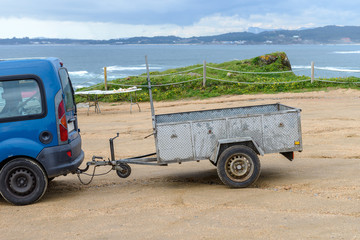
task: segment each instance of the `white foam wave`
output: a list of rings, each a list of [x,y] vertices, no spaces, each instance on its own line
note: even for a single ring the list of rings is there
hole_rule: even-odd
[[[113,80],[121,78],[123,78],[127,77],[127,75],[119,74],[121,75],[116,75],[112,76],[108,75],[107,78],[109,80]]]
[[[309,66],[295,65],[291,67],[293,68],[291,69],[311,69],[311,68],[310,64]]]
[[[74,90],[76,90],[80,88],[89,87],[89,85],[84,85],[78,84],[80,85],[76,85],[72,86],[74,87]]]
[[[88,80],[102,78],[103,76],[103,74],[98,74],[89,72],[84,70],[85,71],[70,71],[69,74],[71,79],[73,80],[77,79]]]
[[[111,72],[116,71],[137,71],[142,70],[146,71],[146,69],[145,65],[135,66],[120,66],[114,65],[116,66],[111,66],[107,67],[107,71]],[[152,70],[159,70],[163,68],[159,67],[154,67],[150,66],[149,68]]]
[[[332,71],[341,72],[346,72],[359,73],[360,71],[359,69],[351,69],[343,67],[315,67],[315,69],[322,70]]]
[[[314,68],[318,70],[332,71],[339,72],[345,72],[360,73],[360,69],[352,69],[348,67],[329,67],[331,66],[325,67],[319,67],[315,66]],[[311,69],[311,68],[310,64],[309,66],[296,65],[291,67],[293,68],[291,69]]]
[[[89,74],[88,71],[72,71],[68,73],[70,74],[68,75],[73,76],[81,76],[79,77],[85,76]]]
[[[332,53],[339,54],[360,54],[360,51],[358,50],[354,51],[335,51]]]
[[[109,72],[116,71],[131,71],[142,70],[146,70],[146,68],[144,67],[130,67],[114,66],[109,66],[108,68],[107,66],[107,71],[111,71]]]

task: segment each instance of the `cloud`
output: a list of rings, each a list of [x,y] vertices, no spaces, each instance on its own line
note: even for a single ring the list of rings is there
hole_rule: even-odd
[[[146,36],[169,35],[165,33],[171,32],[174,29],[178,28],[178,26],[169,24],[157,25],[142,25],[120,24],[108,22],[85,22],[63,21],[45,21],[28,18],[0,18],[0,38],[25,37],[35,38],[37,37],[60,38],[89,39],[99,39],[97,40],[107,39],[122,38],[138,36]]]
[[[220,14],[216,14],[211,16],[205,17],[201,19],[197,22],[190,26],[180,27],[182,28],[176,29],[174,35],[187,36],[185,37],[208,35],[213,35],[226,33],[231,32],[238,32],[247,31],[248,28],[252,27],[256,27],[266,29],[298,29],[302,27],[313,27],[316,25],[311,22],[305,22],[295,19],[288,15],[271,14],[259,15],[256,14],[248,16],[248,18],[244,18],[237,15],[229,16],[224,16]],[[294,20],[289,20],[292,18]]]
[[[232,32],[238,32],[245,31],[250,27],[255,27],[267,29],[274,29],[278,28],[289,29],[296,29],[302,27],[312,27],[316,25],[312,22],[304,22],[298,18],[292,18],[287,15],[277,15],[273,14],[257,15],[252,15],[247,18],[243,18],[237,15],[231,16],[224,16],[219,13],[214,15],[205,17],[190,25],[185,26],[181,26],[174,24],[154,24],[150,25],[140,24],[123,24],[108,22],[61,21],[51,20],[46,21],[29,18],[0,18],[0,23],[1,29],[0,34],[0,38],[23,37],[28,37],[32,38],[37,37],[62,38],[89,39],[107,39],[124,38],[138,36],[162,36],[173,35],[183,37],[214,35]]]
[[[351,22],[351,18],[346,16],[346,14],[354,15],[358,14],[358,1],[353,0],[343,1],[336,0],[330,1],[326,0],[304,0],[300,1],[296,0],[287,0],[289,1],[277,0],[268,1],[260,0],[228,0],[219,2],[218,0],[198,0],[194,1],[188,0],[106,0],[62,0],[54,5],[54,1],[45,0],[0,0],[1,17],[6,18],[28,18],[49,21],[96,22],[110,22],[120,24],[145,25],[153,25],[172,24],[180,26],[190,26],[204,18],[218,14],[229,17],[236,16],[242,19],[248,19],[253,15],[264,16],[268,14],[279,15],[288,15],[289,17],[306,16],[319,21],[323,21],[322,17],[333,22],[339,20],[335,18],[341,13],[344,13],[343,21]],[[325,15],[325,12],[334,13],[336,15]],[[307,15],[306,12],[312,12],[314,15]]]
[[[328,25],[353,25],[360,22],[360,17],[351,1],[346,3],[344,8],[333,2],[324,5],[322,0],[314,2],[308,0],[300,5],[296,0],[290,0],[286,2],[278,1],[244,0],[241,5],[236,1],[230,0],[220,4],[218,1],[206,0],[193,1],[187,0],[171,0],[167,1],[159,0],[148,1],[142,0],[134,0],[130,2],[122,0],[115,1],[111,0],[98,1],[84,0],[63,0],[56,8],[52,2],[43,0],[26,1],[18,0],[1,0],[0,7],[2,13],[0,20],[0,38],[25,37],[73,38],[80,39],[109,39],[139,36],[163,36],[172,35],[184,37],[200,36],[245,31],[250,27],[256,27],[266,29],[296,29],[304,27],[314,27]]]
[[[199,10],[197,2],[193,3],[189,0],[154,0],[150,1],[146,0],[104,0],[100,1],[96,0],[63,0],[54,4],[54,1],[42,0],[0,0],[1,17],[8,18],[29,18],[50,21],[99,22],[110,22],[124,24],[160,24],[164,23],[179,24],[188,24],[202,15],[202,9]],[[204,4],[204,10],[207,4]]]
[[[156,24],[152,25],[138,24],[122,24],[107,22],[85,22],[63,21],[52,21],[54,20],[45,21],[28,18],[0,18],[0,23],[1,29],[0,34],[0,38],[19,37],[28,37],[32,38],[37,37],[62,38],[91,39],[105,39],[124,38],[138,36],[163,36],[172,35],[186,37],[209,35],[213,35],[233,31],[242,31],[246,30],[249,23],[244,24],[245,21],[231,17],[213,16],[204,18],[194,24],[187,26],[181,26],[173,24]]]

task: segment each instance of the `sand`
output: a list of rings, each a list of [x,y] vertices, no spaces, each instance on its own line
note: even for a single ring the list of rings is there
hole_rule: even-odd
[[[166,113],[227,107],[234,107],[273,103],[277,102],[302,109],[303,152],[295,154],[295,159],[292,163],[279,154],[271,154],[260,157],[262,168],[261,175],[256,183],[246,189],[231,189],[223,185],[217,175],[216,168],[207,161],[173,164],[166,167],[132,165],[132,175],[126,179],[119,178],[114,171],[107,175],[98,177],[89,185],[85,186],[80,183],[76,175],[58,177],[50,183],[46,194],[37,204],[19,207],[10,205],[0,198],[0,239],[354,239],[360,239],[360,90],[330,90],[321,92],[289,93],[258,95],[226,96],[203,100],[187,100],[155,103],[156,113]],[[95,114],[93,108],[87,116],[87,108],[79,108],[79,119],[86,161],[90,161],[93,155],[109,157],[109,138],[115,136],[118,131],[121,136],[115,140],[116,158],[122,158],[155,152],[154,137],[143,138],[152,133],[152,127],[149,103],[140,103],[141,113],[134,104],[130,115],[130,103],[110,104],[100,103],[102,114]],[[99,168],[98,173],[106,172],[109,167]],[[84,175],[84,180],[90,179]]]

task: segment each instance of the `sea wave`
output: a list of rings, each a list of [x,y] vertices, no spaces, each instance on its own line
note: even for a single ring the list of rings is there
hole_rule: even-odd
[[[335,51],[332,53],[339,54],[360,54],[360,51],[358,50],[354,51]]]
[[[345,72],[360,73],[360,69],[356,69],[347,67],[332,67],[328,66],[324,67],[319,67],[315,66],[314,68],[318,70],[332,71],[339,72]],[[309,66],[296,65],[297,66],[292,66],[292,69],[311,69],[311,68],[310,64]]]
[[[78,82],[73,82],[73,86],[75,90],[81,88],[85,87],[89,87],[98,83],[90,81],[89,81],[88,82],[76,83]]]
[[[145,65],[135,66],[122,66],[114,65],[116,66],[111,66],[107,67],[107,71],[111,72],[116,71],[137,71],[142,70],[146,71],[146,67]],[[151,67],[148,67],[152,70],[159,70],[163,68],[161,67],[149,66]]]
[[[73,76],[81,76],[82,77],[87,75],[90,73],[87,71],[72,71],[68,73],[70,74],[68,75]]]
[[[330,71],[341,72],[349,72],[356,73],[360,72],[360,70],[358,69],[352,69],[344,67],[315,67],[315,69],[322,70]]]
[[[84,70],[80,71],[70,71],[69,74],[72,79],[97,79],[103,77],[103,74],[98,74],[86,71],[87,70]]]
[[[76,90],[80,88],[88,87],[91,85],[84,85],[81,84],[77,85],[73,85],[74,90]]]
[[[69,75],[73,83],[73,85],[79,84],[81,85],[85,84],[89,86],[97,83],[101,81],[103,81],[104,75],[90,72],[83,70],[85,71],[71,71],[70,70]]]
[[[309,66],[298,65],[294,65],[293,67],[292,65],[292,69],[310,69],[311,68],[310,64]]]
[[[128,75],[122,74],[117,74],[115,75],[108,75],[107,78],[108,80],[112,80],[125,78],[129,76]]]

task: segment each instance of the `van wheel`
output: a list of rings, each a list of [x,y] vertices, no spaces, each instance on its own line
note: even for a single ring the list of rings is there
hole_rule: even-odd
[[[223,183],[230,187],[237,188],[242,188],[246,187],[250,185],[257,180],[260,174],[260,162],[258,157],[256,153],[250,148],[245,146],[238,145],[230,147],[223,151],[219,158],[217,166],[217,170],[219,177]]]
[[[16,205],[25,205],[33,203],[40,199],[44,194],[47,188],[48,179],[45,173],[39,164],[31,160],[23,158],[19,158],[9,162],[1,169],[0,174],[0,192],[4,199],[9,202]]]

